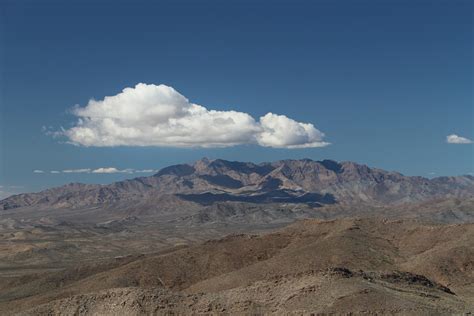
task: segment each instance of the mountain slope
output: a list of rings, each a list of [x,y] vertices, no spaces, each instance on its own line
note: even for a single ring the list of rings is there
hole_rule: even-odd
[[[474,280],[474,266],[471,261],[474,254],[474,225],[427,225],[411,220],[348,219],[331,221],[304,220],[274,233],[262,235],[235,235],[182,249],[176,249],[163,253],[134,257],[97,266],[85,266],[60,272],[12,278],[0,283],[0,312],[31,309],[26,315],[53,314],[65,310],[81,315],[86,313],[113,314],[119,313],[135,315],[157,312],[189,314],[196,313],[303,313],[365,313],[417,315],[422,314],[449,314],[466,312],[474,308],[472,297]]]

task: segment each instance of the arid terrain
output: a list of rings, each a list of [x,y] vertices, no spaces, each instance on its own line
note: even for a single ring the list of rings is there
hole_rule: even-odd
[[[349,162],[290,160],[258,164],[204,159],[192,164],[171,166],[150,177],[137,178],[106,185],[71,184],[37,193],[15,195],[0,202],[0,314],[49,315],[129,315],[174,313],[179,314],[319,314],[363,313],[382,314],[456,314],[474,312],[474,176],[427,178],[406,176]]]
[[[75,267],[57,272],[26,275],[22,277],[4,277],[1,287],[2,294],[1,313],[21,312],[28,315],[73,314],[143,314],[163,311],[181,313],[261,313],[274,312],[321,313],[370,312],[375,313],[446,314],[472,311],[474,302],[474,228],[474,224],[432,225],[423,224],[412,220],[343,219],[331,221],[304,220],[276,232],[259,235],[234,235],[188,247],[178,247],[162,253],[134,256],[81,264]]]

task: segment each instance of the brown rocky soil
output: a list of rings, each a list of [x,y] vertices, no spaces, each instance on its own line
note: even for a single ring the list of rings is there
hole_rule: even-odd
[[[3,278],[0,287],[0,314],[49,315],[121,315],[176,314],[337,314],[351,313],[358,314],[441,315],[474,312],[474,224],[424,224],[415,220],[387,220],[373,219],[346,219],[329,221],[311,220],[301,221],[275,232],[258,235],[234,235],[188,247],[155,254],[116,259],[94,264],[84,264],[72,269],[54,272]]]

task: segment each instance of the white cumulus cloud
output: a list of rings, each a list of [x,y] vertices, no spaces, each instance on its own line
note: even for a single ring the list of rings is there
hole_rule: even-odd
[[[473,141],[467,138],[459,136],[455,134],[450,134],[452,135],[448,135],[446,139],[447,143],[454,144],[469,144],[473,143]]]
[[[73,110],[73,114],[79,118],[74,126],[59,133],[67,137],[70,143],[77,145],[102,147],[113,146],[159,146],[182,147],[227,147],[242,144],[257,144],[267,147],[290,148],[321,147],[330,144],[323,141],[324,135],[311,123],[300,123],[285,116],[268,113],[257,121],[249,114],[236,111],[226,111],[210,110],[205,107],[192,103],[186,98],[171,87],[164,85],[158,85],[138,83],[134,88],[125,88],[120,94],[105,97],[102,101],[90,100],[85,107],[76,106]]]
[[[33,173],[41,174],[46,173],[42,170],[37,169],[33,170]]]
[[[322,141],[325,135],[314,127],[314,125],[309,123],[300,123],[283,115],[278,115],[271,113],[267,113],[266,115],[260,118],[260,124],[264,130],[257,135],[257,140],[260,145],[268,147],[287,148],[295,148],[322,147],[330,144]]]

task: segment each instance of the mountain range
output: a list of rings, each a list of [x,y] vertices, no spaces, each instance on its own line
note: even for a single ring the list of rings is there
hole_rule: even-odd
[[[256,164],[248,162],[237,162],[218,159],[212,160],[204,158],[192,164],[180,164],[164,168],[151,177],[141,177],[105,185],[95,185],[74,183],[40,192],[15,195],[0,201],[0,210],[6,210],[25,207],[48,208],[73,208],[110,205],[118,206],[135,201],[153,201],[147,208],[160,208],[161,200],[181,202],[186,201],[201,205],[211,205],[218,202],[238,202],[262,204],[269,203],[279,203],[304,204],[315,207],[334,204],[353,205],[365,204],[375,206],[397,205],[443,198],[464,198],[474,196],[474,177],[469,175],[452,177],[439,177],[431,179],[416,176],[412,177],[351,162],[337,162],[332,160],[314,161],[309,159],[295,160],[285,160]]]

